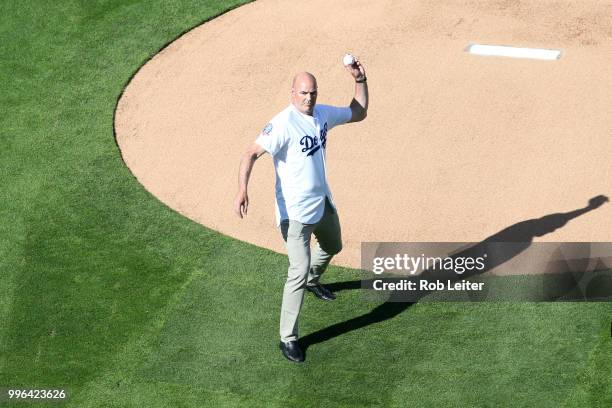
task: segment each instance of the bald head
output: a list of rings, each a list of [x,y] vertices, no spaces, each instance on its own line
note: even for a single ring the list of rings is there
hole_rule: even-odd
[[[317,85],[316,78],[311,74],[307,72],[301,72],[294,76],[292,83],[291,98],[292,103],[298,110],[304,114],[312,116],[313,110],[316,103],[317,93]]]
[[[317,85],[316,82],[316,78],[311,73],[307,72],[302,72],[295,75],[292,82],[292,89],[296,89],[296,85],[298,87],[303,84],[306,85],[310,86],[314,85],[315,89]]]

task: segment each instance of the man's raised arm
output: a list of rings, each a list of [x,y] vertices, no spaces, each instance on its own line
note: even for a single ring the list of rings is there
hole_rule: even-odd
[[[266,152],[259,144],[253,143],[246,151],[241,160],[239,168],[239,188],[234,203],[234,210],[239,217],[243,218],[247,213],[249,201],[247,192],[250,175],[255,162],[258,158]]]
[[[350,107],[352,115],[349,123],[361,121],[366,118],[368,106],[368,90],[366,73],[363,66],[359,61],[355,60],[355,62],[351,65],[346,66],[347,71],[352,75],[355,80],[355,92],[354,97],[350,104]]]

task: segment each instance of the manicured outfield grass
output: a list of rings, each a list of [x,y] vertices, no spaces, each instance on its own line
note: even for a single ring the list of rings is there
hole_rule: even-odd
[[[330,304],[306,298],[302,331],[310,341],[306,365],[292,365],[283,360],[276,346],[281,289],[286,271],[286,257],[221,236],[176,214],[145,191],[125,168],[113,136],[113,111],[118,97],[132,74],[154,53],[182,32],[243,1],[42,1],[1,2],[0,47],[1,108],[0,152],[0,387],[65,387],[71,394],[70,407],[205,407],[230,406],[263,407],[408,406],[419,407],[508,406],[567,407],[612,406],[612,342],[610,336],[611,306],[607,303],[428,303],[394,306],[387,315],[361,299],[353,284],[336,284],[340,299]],[[338,282],[356,281],[358,272],[332,266],[327,279]]]

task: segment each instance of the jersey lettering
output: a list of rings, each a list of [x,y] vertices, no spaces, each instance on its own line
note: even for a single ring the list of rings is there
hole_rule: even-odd
[[[306,146],[301,149],[302,152],[308,152],[307,156],[311,156],[319,150],[321,146],[318,144],[318,140],[315,135],[315,137],[314,138],[310,136],[307,135],[302,137],[300,141],[300,145],[304,146]]]
[[[305,146],[300,150],[303,152],[308,152],[306,156],[311,156],[318,151],[321,147],[326,148],[327,134],[327,122],[326,122],[320,132],[320,138],[310,136],[306,135],[300,139],[300,145]]]
[[[326,148],[327,134],[327,123],[326,121],[323,127],[320,132],[320,136],[321,144],[324,149]]]

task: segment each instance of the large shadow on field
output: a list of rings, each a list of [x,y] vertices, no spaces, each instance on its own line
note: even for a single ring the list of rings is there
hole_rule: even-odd
[[[435,277],[456,281],[472,276],[482,274],[512,259],[529,247],[535,237],[540,237],[550,233],[564,226],[571,220],[597,208],[609,201],[608,197],[600,195],[590,199],[587,206],[569,212],[549,214],[540,218],[523,221],[508,227],[488,237],[479,243],[452,255],[453,258],[464,257],[476,257],[483,253],[487,245],[491,243],[516,243],[509,246],[510,250],[487,262],[486,268],[480,271],[473,271],[458,275],[452,271],[443,276],[436,271]],[[393,318],[410,307],[417,302],[403,302],[399,297],[395,290],[389,299],[366,314],[333,325],[300,338],[300,344],[305,352],[311,345],[323,342],[352,331]],[[349,281],[332,283],[327,285],[333,291],[360,289],[362,285],[362,280]],[[417,295],[419,299],[429,294],[431,291],[423,291]],[[421,277],[429,277],[431,271],[424,271]]]

